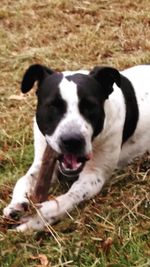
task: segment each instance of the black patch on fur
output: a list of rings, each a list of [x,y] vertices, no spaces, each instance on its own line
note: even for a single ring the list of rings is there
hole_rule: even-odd
[[[23,93],[27,93],[33,86],[36,81],[38,82],[37,87],[37,91],[36,91],[38,99],[38,101],[36,113],[36,119],[40,130],[44,135],[47,134],[51,135],[54,131],[67,109],[66,107],[67,105],[65,101],[61,98],[59,90],[59,85],[61,81],[63,78],[63,74],[55,72],[45,66],[38,64],[34,64],[29,67],[24,74],[21,86],[21,90]]]
[[[102,131],[104,122],[105,115],[104,112],[104,105],[105,97],[103,93],[103,91],[100,85],[94,78],[84,74],[76,74],[65,77],[70,81],[73,81],[77,86],[77,91],[79,99],[79,110],[80,112],[84,117],[91,125],[93,129],[93,138],[95,137]]]
[[[121,89],[123,94],[126,108],[126,113],[124,126],[123,130],[122,143],[123,144],[132,136],[136,128],[138,122],[139,116],[139,111],[135,93],[134,89],[131,83],[127,78],[122,75],[121,76],[121,85],[120,89]]]
[[[64,76],[60,73],[55,73],[51,75],[48,75],[42,82],[37,91],[38,103],[37,107],[36,116],[37,123],[41,132],[45,135],[45,134],[52,135],[58,124],[62,118],[67,109],[67,105],[65,101],[61,97],[59,89],[59,85],[63,77]]]

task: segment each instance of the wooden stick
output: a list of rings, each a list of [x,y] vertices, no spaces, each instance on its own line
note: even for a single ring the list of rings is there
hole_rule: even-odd
[[[41,168],[39,174],[33,195],[31,198],[34,202],[35,203],[40,203],[47,200],[48,198],[48,193],[50,186],[51,181],[54,169],[56,163],[57,155],[52,149],[49,145],[47,145],[43,156]]]

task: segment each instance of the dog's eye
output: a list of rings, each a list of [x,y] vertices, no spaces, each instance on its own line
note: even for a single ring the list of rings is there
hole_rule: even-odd
[[[82,115],[86,118],[90,120],[93,120],[97,115],[99,112],[99,106],[98,102],[94,99],[82,99],[79,104],[79,109]]]
[[[82,99],[80,102],[80,109],[83,110],[87,110],[89,112],[95,111],[96,108],[97,110],[98,105],[97,101],[96,101],[93,99]]]
[[[52,110],[62,110],[63,109],[64,111],[65,107],[65,102],[61,99],[55,99],[47,103],[46,104],[47,107]]]

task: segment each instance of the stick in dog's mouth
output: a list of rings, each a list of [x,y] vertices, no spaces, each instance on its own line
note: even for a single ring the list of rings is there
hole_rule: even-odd
[[[57,158],[57,153],[48,145],[47,144],[43,157],[41,167],[37,181],[33,195],[33,201],[36,203],[40,203],[47,200],[48,198],[48,194],[54,170]]]
[[[63,154],[59,155],[48,145],[47,145],[44,153],[43,156],[41,167],[37,181],[34,192],[32,198],[33,202],[36,203],[40,203],[47,200],[48,198],[48,194],[52,178],[56,163],[57,160],[58,162],[58,169],[61,173],[63,176],[70,177],[78,176],[81,171],[82,171],[84,167],[86,162],[90,159],[90,155],[82,156],[76,156],[72,154]]]

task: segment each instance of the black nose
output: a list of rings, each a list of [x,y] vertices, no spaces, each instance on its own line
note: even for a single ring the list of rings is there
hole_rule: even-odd
[[[63,153],[69,153],[73,154],[80,155],[84,153],[85,144],[85,140],[83,136],[79,134],[71,134],[73,135],[66,134],[61,137],[60,144],[60,148]]]

